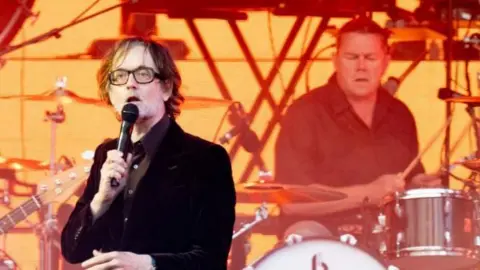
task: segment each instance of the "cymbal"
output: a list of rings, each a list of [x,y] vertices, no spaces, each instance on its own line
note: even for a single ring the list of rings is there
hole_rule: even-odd
[[[457,163],[455,164],[459,164],[471,170],[473,170],[479,172],[480,172],[480,159],[473,159],[469,160],[465,160]]]
[[[270,183],[248,183],[241,185],[237,185],[236,189],[237,193],[237,201],[244,203],[264,203],[262,202],[279,204],[302,203],[323,202],[339,200],[346,198],[345,194],[338,192],[326,190],[309,186],[289,185]]]
[[[183,109],[189,110],[200,109],[216,107],[229,106],[234,102],[230,100],[220,99],[216,99],[207,97],[191,96],[186,96],[184,102],[181,107]]]
[[[49,101],[58,102],[64,104],[74,103],[95,105],[98,106],[106,106],[106,103],[101,100],[97,99],[82,97],[76,94],[72,90],[64,89],[53,89],[55,90],[50,90],[40,94],[36,95],[18,95],[4,96],[0,96],[0,99],[17,99],[33,101]]]
[[[44,101],[59,102],[63,104],[76,103],[83,104],[87,104],[99,106],[108,106],[105,102],[99,99],[88,98],[80,96],[76,94],[71,90],[65,89],[59,89],[57,90],[53,90],[47,91],[41,94],[35,95],[22,95],[0,96],[0,99],[17,99],[33,101]],[[216,107],[227,106],[231,105],[233,101],[221,99],[217,99],[206,97],[190,96],[186,96],[183,104],[182,105],[182,109],[190,110],[207,108]]]
[[[454,97],[445,99],[446,101],[460,103],[471,104],[476,104],[480,105],[480,96],[463,96],[461,97]]]
[[[22,171],[43,170],[49,170],[49,162],[47,161],[42,161],[30,159],[12,158],[0,157],[0,169],[11,169],[17,171]]]

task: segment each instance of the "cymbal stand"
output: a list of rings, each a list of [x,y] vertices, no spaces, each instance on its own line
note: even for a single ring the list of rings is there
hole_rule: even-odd
[[[250,230],[259,223],[268,218],[268,210],[265,202],[256,210],[256,215],[254,221],[251,222],[243,225],[241,229],[234,233],[232,237],[232,240],[234,240],[245,233]]]
[[[247,233],[256,225],[268,217],[268,212],[265,202],[261,206],[256,209],[256,213],[254,221],[246,224],[242,224],[241,228],[233,234],[232,238],[231,253],[231,261],[229,267],[230,270],[240,270],[244,269],[247,260],[247,256],[250,251],[249,235]]]
[[[40,266],[39,270],[54,270],[58,269],[58,256],[59,252],[56,246],[56,238],[58,234],[57,220],[53,212],[53,207],[51,203],[46,204],[46,211],[43,222],[39,231],[40,241]],[[50,157],[50,168],[49,173],[52,178],[57,172],[56,162],[55,158],[56,152],[56,133],[57,125],[65,121],[65,115],[62,103],[58,101],[56,110],[52,112],[46,110],[45,117],[45,121],[49,121],[51,124]],[[66,77],[57,78],[56,89],[59,93],[66,87]],[[40,192],[42,192],[42,188],[40,188]]]

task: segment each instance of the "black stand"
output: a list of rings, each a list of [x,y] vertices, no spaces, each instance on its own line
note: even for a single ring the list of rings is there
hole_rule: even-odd
[[[119,4],[112,6],[100,11],[80,19],[77,19],[68,24],[58,28],[55,28],[47,32],[17,45],[9,46],[0,50],[0,57],[15,50],[19,49],[28,45],[35,44],[47,40],[52,37],[60,38],[61,37],[60,33],[64,30],[73,26],[80,23],[102,14],[117,8],[125,5],[130,4],[131,1],[124,1]]]
[[[241,270],[245,268],[247,260],[247,256],[250,251],[250,245],[249,240],[252,229],[259,223],[263,221],[268,218],[268,210],[265,202],[256,209],[255,216],[254,220],[250,223],[242,224],[240,229],[234,232],[232,237],[231,260],[229,270]]]
[[[248,236],[246,234],[239,236],[237,239],[232,242],[231,251],[231,261],[228,269],[231,270],[241,270],[245,268],[247,261],[247,257],[249,249],[249,243]]]
[[[451,74],[453,35],[453,0],[448,0],[447,17],[447,39],[445,45],[446,76],[446,88],[451,90]],[[442,185],[445,187],[450,187],[449,183],[450,173],[449,169],[450,157],[450,142],[451,124],[446,127],[445,133],[444,148],[443,167],[447,169],[442,176]],[[446,120],[450,119],[452,112],[452,107],[451,102],[446,101]]]

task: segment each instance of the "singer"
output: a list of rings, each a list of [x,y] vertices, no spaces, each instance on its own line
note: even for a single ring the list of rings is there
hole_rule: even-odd
[[[94,161],[86,186],[62,232],[61,242],[62,254],[69,263],[81,263],[83,269],[167,269],[195,269],[226,270],[227,259],[232,239],[236,200],[230,160],[224,148],[184,132],[174,119],[180,112],[179,107],[184,99],[179,90],[181,78],[173,59],[165,47],[153,41],[140,38],[129,38],[120,41],[104,59],[97,76],[101,98],[111,104],[123,121],[119,138],[128,135],[127,143],[121,143],[118,138],[101,144],[96,148]]]
[[[390,33],[368,18],[360,17],[348,21],[338,32],[336,50],[333,60],[335,72],[327,84],[312,90],[294,102],[288,109],[281,123],[281,129],[276,143],[275,168],[276,181],[280,183],[302,185],[340,191],[348,195],[344,200],[304,207],[300,205],[284,205],[282,209],[283,230],[279,233],[280,239],[291,233],[308,232],[316,236],[336,236],[346,233],[356,234],[361,232],[364,220],[358,218],[366,208],[375,208],[386,194],[408,188],[440,185],[441,181],[438,176],[426,174],[421,162],[404,180],[398,176],[419,153],[416,124],[413,116],[405,104],[395,98],[381,87],[381,80],[390,60],[388,40]],[[301,221],[305,219],[317,220],[318,224]]]

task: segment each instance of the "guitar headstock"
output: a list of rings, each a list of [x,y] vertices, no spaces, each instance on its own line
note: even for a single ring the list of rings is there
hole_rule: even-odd
[[[68,200],[85,181],[89,176],[91,167],[93,163],[93,157],[84,157],[82,161],[72,167],[62,171],[60,171],[56,174],[48,177],[44,180],[40,181],[38,185],[38,191],[36,196],[41,202],[43,204],[54,202],[62,203]]]

